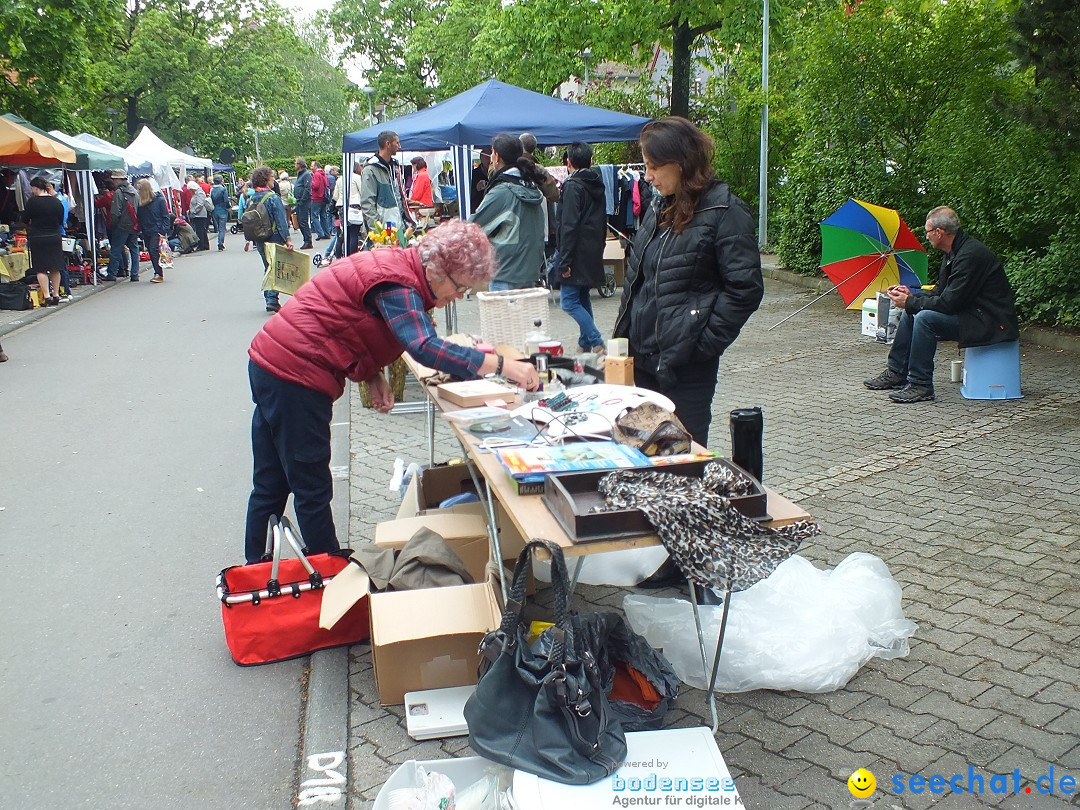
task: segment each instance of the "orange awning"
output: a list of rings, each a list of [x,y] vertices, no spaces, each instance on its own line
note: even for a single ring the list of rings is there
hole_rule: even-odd
[[[4,116],[0,116],[0,163],[22,166],[73,164],[78,160],[75,150],[50,136],[36,132]]]

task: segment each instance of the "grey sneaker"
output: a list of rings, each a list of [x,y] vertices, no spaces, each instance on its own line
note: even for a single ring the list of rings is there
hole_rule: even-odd
[[[907,377],[891,370],[887,369],[875,377],[864,380],[864,386],[871,390],[899,389],[905,387]]]
[[[889,398],[894,402],[904,404],[915,403],[925,401],[931,401],[935,399],[934,390],[932,386],[909,383],[900,390],[889,394]]]

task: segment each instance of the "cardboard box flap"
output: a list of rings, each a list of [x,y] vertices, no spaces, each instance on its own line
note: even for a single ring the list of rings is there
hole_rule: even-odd
[[[444,513],[441,509],[439,513],[382,522],[376,525],[374,542],[377,547],[396,549],[403,547],[420,528],[427,528],[448,540],[461,539],[488,536],[482,515],[474,514]]]
[[[486,584],[479,584],[375,594],[372,598],[372,644],[380,647],[421,638],[467,634],[483,634],[497,627],[501,621],[501,614],[490,587]]]
[[[326,585],[324,589],[319,622],[320,628],[330,629],[361,599],[370,593],[370,581],[367,573],[359,565],[349,564],[330,581]]]

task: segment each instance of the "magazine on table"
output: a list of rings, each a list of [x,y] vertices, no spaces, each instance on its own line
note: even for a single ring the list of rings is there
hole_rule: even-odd
[[[552,473],[606,469],[645,467],[650,466],[650,459],[635,448],[611,442],[582,442],[553,446],[541,446],[498,449],[496,453],[509,474],[517,481],[540,481],[548,474]]]

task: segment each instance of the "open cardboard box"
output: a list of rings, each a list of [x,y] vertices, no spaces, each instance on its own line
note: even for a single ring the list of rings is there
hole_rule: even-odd
[[[468,467],[464,463],[426,468],[410,480],[397,514],[398,518],[412,517],[426,510],[437,509],[441,502],[451,497],[465,493],[476,492]]]
[[[486,634],[499,626],[502,614],[498,582],[490,579],[477,584],[396,592],[386,592],[371,595],[371,640],[376,681],[381,705],[400,705],[406,692],[476,684],[479,661],[479,645]]]
[[[389,549],[402,549],[420,528],[427,528],[444,538],[447,544],[461,558],[475,582],[483,582],[485,578],[485,567],[490,557],[488,537],[482,514],[478,509],[465,513],[441,509],[431,514],[383,522],[376,525],[374,542],[377,547]],[[469,504],[464,506],[479,508],[480,504]]]

